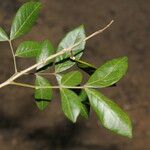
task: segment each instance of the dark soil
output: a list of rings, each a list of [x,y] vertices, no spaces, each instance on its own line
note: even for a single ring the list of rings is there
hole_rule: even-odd
[[[128,73],[124,79],[120,81],[116,87],[106,89],[102,91],[109,97],[115,100],[132,118],[134,129],[133,134],[133,139],[124,138],[113,134],[100,126],[94,113],[92,111],[89,120],[81,120],[74,124],[65,119],[60,107],[59,93],[56,90],[54,98],[47,110],[43,112],[41,112],[36,108],[33,96],[33,91],[29,89],[19,88],[11,86],[0,89],[0,150],[149,150],[150,148],[150,101],[149,89],[150,83],[150,46],[149,42],[150,32],[150,8],[149,10],[150,1],[148,0],[91,0],[42,0],[43,6],[38,22],[30,33],[22,38],[15,41],[14,44],[15,48],[21,41],[28,40],[37,40],[50,39],[56,46],[66,32],[81,24],[85,25],[88,34],[106,25],[112,18],[116,22],[104,33],[99,36],[92,39],[87,43],[86,51],[83,58],[88,61],[99,66],[107,60],[117,57],[125,55],[129,57],[129,69]],[[16,11],[25,0],[0,0],[0,26],[9,31],[12,18]],[[1,82],[7,79],[13,71],[12,57],[7,43],[0,43],[0,80]],[[35,61],[24,60],[19,59],[18,61],[20,70],[30,65]],[[26,83],[33,80],[29,78],[25,78]]]

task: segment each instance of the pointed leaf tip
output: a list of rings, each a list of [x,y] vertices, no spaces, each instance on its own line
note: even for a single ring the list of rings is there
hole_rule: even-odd
[[[0,27],[0,41],[8,41],[9,40],[8,36],[4,30]]]
[[[10,38],[12,40],[18,38],[18,37],[23,35],[27,33],[30,30],[37,19],[41,7],[41,3],[39,2],[29,2],[25,3],[25,4],[21,6],[16,15],[13,21],[11,29]]]
[[[120,58],[114,59],[107,62],[96,70],[92,76],[90,78],[87,84],[89,86],[90,86],[107,87],[112,85],[118,82],[125,74],[128,68],[128,58],[126,57],[122,57]]]
[[[66,34],[66,35],[62,40],[59,45],[57,51],[58,52],[62,50],[70,47],[76,44],[84,39],[85,39],[86,35],[85,37],[85,33],[84,26],[82,25],[78,27]],[[66,70],[73,66],[76,63],[71,60],[70,60],[69,56],[70,58],[70,53],[66,53],[61,56],[56,57],[55,63],[56,61],[55,70],[58,73]],[[78,46],[75,46],[72,50],[74,56],[78,59],[82,56],[84,48],[85,48],[85,41],[81,42]]]
[[[76,122],[78,116],[79,116],[81,109],[82,105],[80,100],[78,96],[72,91],[68,89],[62,89],[60,90],[61,96],[62,109],[66,117],[74,123]]]
[[[122,110],[121,109],[117,104],[110,100],[106,97],[97,91],[93,89],[87,89],[86,91],[90,101],[91,106],[96,113],[100,121],[104,127],[114,132],[115,133],[125,136],[129,137],[130,139],[132,136],[132,124],[130,119],[126,113]]]

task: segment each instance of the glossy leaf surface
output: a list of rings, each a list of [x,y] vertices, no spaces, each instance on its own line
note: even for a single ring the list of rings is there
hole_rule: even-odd
[[[72,122],[76,122],[78,116],[79,116],[81,109],[82,105],[78,96],[72,91],[68,89],[62,89],[60,91],[61,93],[61,97],[62,109],[67,118],[71,120]]]
[[[58,47],[57,52],[58,52],[64,49],[68,48],[72,46],[80,41],[82,41],[85,37],[85,33],[83,25],[69,32],[63,39],[60,43]],[[72,61],[69,57],[70,57],[70,53],[68,52],[58,57],[56,57],[56,62],[55,71],[58,73],[66,70],[73,66],[76,63]],[[74,47],[72,50],[74,56],[79,59],[82,55],[83,54],[82,50],[83,51],[85,47],[85,42],[81,42],[78,46]]]
[[[121,110],[119,106],[97,91],[93,89],[87,89],[86,91],[89,98],[89,99],[91,106],[96,113],[100,121],[104,127],[118,134],[132,138],[132,128],[131,121],[127,114],[122,110]]]
[[[26,41],[22,43],[18,46],[18,47],[16,51],[15,56],[22,57],[30,57],[28,58],[33,57],[34,59],[34,56],[35,58],[40,51],[41,49],[41,43],[40,42],[32,41]]]
[[[127,70],[128,66],[128,58],[126,57],[122,57],[120,58],[114,59],[105,63],[105,64],[98,68],[90,78],[87,84],[89,86],[106,87],[110,86],[114,84],[120,80],[125,74]]]
[[[36,21],[39,14],[40,9],[41,5],[41,3],[37,2],[28,2],[24,4],[18,11],[13,21],[11,29],[10,39],[12,40],[27,33],[32,27],[35,22]]]
[[[36,75],[35,87],[36,85],[35,95],[36,103],[38,107],[40,110],[44,110],[48,105],[52,97],[52,89],[49,87],[51,86],[48,80],[38,75],[37,77]]]
[[[66,74],[62,76],[61,83],[62,85],[69,86],[75,86],[80,84],[82,80],[82,76],[81,72],[77,71],[71,71],[73,72],[66,73]]]
[[[62,76],[57,74],[56,76],[58,84],[60,85],[71,86],[75,86],[81,83],[82,79],[82,74],[80,72],[76,71],[71,71],[73,72],[70,72]],[[87,119],[89,115],[89,109],[90,111],[89,107],[90,109],[88,102],[87,104],[88,99],[85,91],[84,90],[76,89],[71,89],[74,93],[78,94],[78,97],[81,103],[81,108],[80,113],[82,117]]]
[[[55,53],[54,48],[52,44],[52,43],[47,40],[46,40],[44,41],[43,41],[41,45],[41,49],[38,53],[36,59],[37,63],[44,61],[51,55],[53,55]],[[43,64],[37,67],[37,69],[39,69],[52,62],[54,60],[51,60],[49,61],[45,64]]]

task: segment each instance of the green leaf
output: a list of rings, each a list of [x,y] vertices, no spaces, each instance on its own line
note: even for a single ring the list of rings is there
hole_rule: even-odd
[[[87,104],[83,104],[82,102],[81,112],[80,113],[83,118],[88,119],[89,118],[90,106]]]
[[[57,81],[59,85],[71,86],[75,86],[79,84],[82,80],[82,75],[81,73],[77,71],[72,71],[74,72],[70,72],[62,76],[62,75],[57,74],[56,77]],[[85,91],[84,90],[76,89],[70,89],[77,94],[78,94],[78,97],[81,103],[81,111],[80,113],[82,117],[87,119],[89,115],[89,111],[90,109],[88,99]]]
[[[82,76],[81,72],[77,71],[74,71],[70,72],[62,76],[61,83],[62,85],[69,86],[75,86],[80,84],[82,80]]]
[[[77,67],[84,71],[90,75],[92,75],[97,69],[98,68],[93,65],[84,61],[76,59],[71,59],[75,62],[76,62]],[[116,84],[114,84],[109,87],[117,86],[116,85]]]
[[[18,46],[18,47],[16,51],[15,56],[22,57],[30,57],[28,58],[32,57],[33,57],[33,58],[37,56],[37,55],[41,49],[41,43],[40,42],[32,41],[26,41],[22,43]]]
[[[105,63],[105,64],[98,68],[95,72],[90,78],[87,84],[87,86],[91,86],[106,87],[110,86],[114,84],[122,78],[125,74],[127,70],[128,66],[128,58],[126,57],[122,57],[120,58],[114,59]]]
[[[82,104],[81,111],[80,113],[83,118],[88,119],[90,111],[90,109],[89,100],[85,91],[86,90],[79,90],[81,91],[78,96],[79,96],[80,100]]]
[[[51,55],[53,55],[55,52],[54,48],[52,44],[52,43],[47,40],[46,40],[42,42],[41,49],[38,53],[36,59],[37,63],[44,61]],[[49,61],[45,64],[43,64],[37,67],[37,70],[52,62],[52,60]]]
[[[48,80],[38,75],[36,76],[35,87],[36,85],[35,95],[36,103],[38,107],[40,110],[44,110],[48,105],[52,97],[52,89],[50,88],[51,86]]]
[[[76,62],[77,67],[84,71],[90,75],[91,75],[95,72],[97,68],[93,65],[81,60],[74,58],[76,59],[71,59],[75,62]]]
[[[9,39],[5,31],[0,27],[0,41],[8,41]]]
[[[92,89],[86,89],[87,94],[89,98],[91,106],[96,113],[100,121],[104,127],[118,134],[129,137],[130,139],[132,136],[132,126],[131,121],[127,114],[119,108],[119,106],[97,91]]]
[[[72,91],[68,89],[62,89],[60,90],[61,94],[62,108],[62,109],[67,118],[71,120],[74,124],[76,121],[78,116],[79,116],[81,109],[82,105],[78,96]]]
[[[82,25],[77,28],[76,28],[68,33],[60,43],[58,47],[57,52],[61,51],[62,50],[70,47],[82,40],[85,39],[85,35],[84,26]],[[56,57],[55,73],[56,72],[58,73],[66,70],[73,66],[76,63],[74,62],[70,59],[70,53],[68,52],[63,55]],[[85,42],[81,42],[78,46],[74,47],[72,50],[74,56],[79,59],[82,56],[84,48],[85,48]]]
[[[27,33],[30,30],[37,19],[40,10],[41,4],[40,2],[28,2],[24,4],[18,11],[13,21],[11,29],[10,39],[12,40]]]

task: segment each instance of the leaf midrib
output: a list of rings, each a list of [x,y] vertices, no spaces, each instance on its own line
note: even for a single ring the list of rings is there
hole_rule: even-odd
[[[118,64],[119,63],[121,62],[121,64],[123,60],[124,62],[124,59],[121,60],[117,63],[115,65],[111,71],[102,78],[99,78],[99,79],[89,83],[88,85],[90,85],[97,82],[102,81],[108,76],[109,76],[116,67]],[[105,81],[107,81],[106,79]]]
[[[108,104],[105,102],[108,100],[104,100],[100,98],[99,99],[99,95],[98,97],[94,92],[90,90],[90,92],[91,92],[93,96],[94,94],[96,98],[100,100],[98,101],[102,101],[104,106],[108,108],[110,108]],[[120,119],[119,115],[117,114],[119,113],[115,113],[117,117],[120,122],[122,122]],[[112,110],[113,109],[109,109],[110,112],[113,113],[114,113]],[[122,121],[125,123],[126,125],[126,121]]]
[[[62,63],[58,65],[57,69],[58,71],[56,72],[60,72],[61,69],[63,65],[64,64],[66,63]],[[73,41],[73,46],[76,42],[77,38],[77,36],[80,36],[80,32],[82,31],[78,31],[74,42]],[[67,62],[71,62],[69,63],[76,64],[70,60],[66,61]],[[59,61],[63,59],[63,58],[60,57],[64,57],[62,56],[61,56],[56,59],[61,58],[59,60]],[[59,47],[58,48],[59,52],[60,51],[61,51],[60,49],[59,51]],[[64,48],[63,46],[62,50],[63,48]],[[81,40],[82,42],[82,39]],[[81,44],[82,44],[82,43],[81,42]],[[81,50],[82,50],[82,49],[81,48]],[[68,58],[69,58],[69,57],[68,56]]]
[[[69,76],[71,77],[67,77],[69,78],[64,81],[66,82],[63,82],[63,85],[67,85],[65,83],[78,72],[73,72],[75,73],[71,73],[73,74]],[[62,77],[62,79],[63,79],[63,78]]]
[[[20,27],[16,33],[15,33],[13,37],[11,34],[11,39],[17,35],[19,33],[17,32],[21,32],[20,31],[24,25],[24,23],[25,25],[27,21],[32,15],[36,10],[37,9],[41,6],[40,5],[39,3],[34,9],[32,12],[31,14],[30,12],[30,14],[24,22]]]
[[[23,51],[25,50],[20,50],[20,52],[17,52],[16,56],[20,55],[21,53],[21,55],[24,54],[32,52],[37,51],[40,49],[36,48],[31,50],[30,49]]]
[[[71,107],[70,109],[69,105],[70,107],[68,97],[66,95],[63,89],[62,90],[62,91],[64,95],[67,100],[67,105],[69,109],[69,112],[71,116],[73,119],[74,122],[74,116],[71,111]]]

